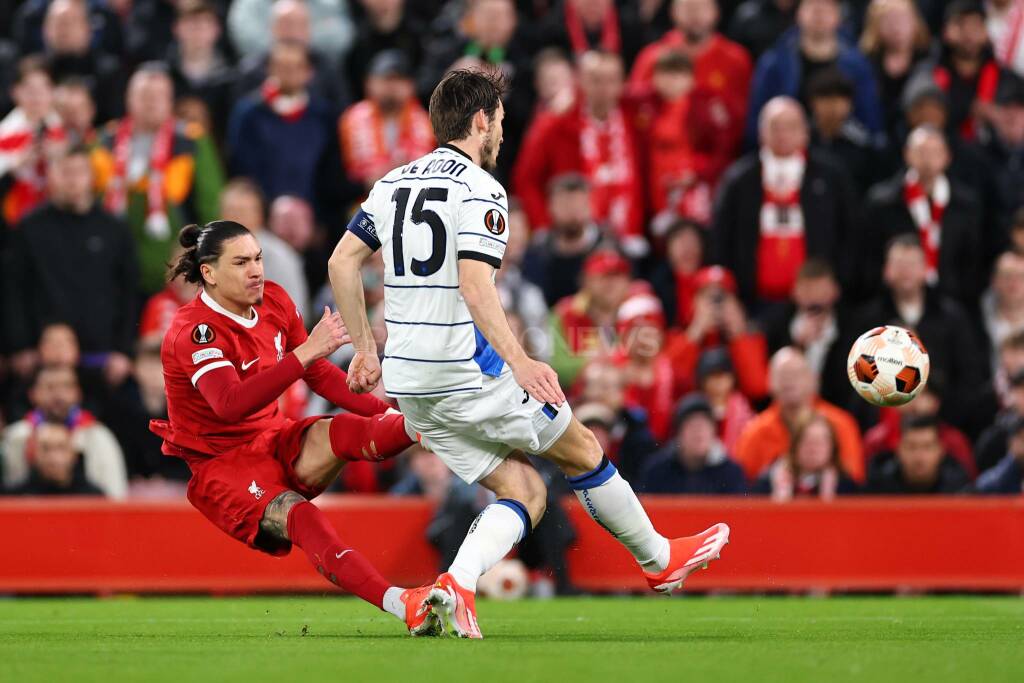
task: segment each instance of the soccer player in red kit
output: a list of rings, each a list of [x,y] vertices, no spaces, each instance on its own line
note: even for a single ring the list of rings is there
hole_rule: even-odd
[[[437,635],[437,617],[418,608],[429,588],[403,590],[388,583],[358,551],[346,546],[311,499],[327,489],[348,460],[384,460],[411,446],[402,415],[374,396],[352,394],[345,373],[324,359],[349,340],[339,315],[326,310],[308,337],[296,306],[281,286],[264,279],[261,249],[256,239],[243,225],[230,221],[214,221],[203,226],[191,225],[182,229],[178,240],[185,249],[171,275],[202,285],[199,296],[178,310],[161,346],[168,404],[168,420],[152,420],[150,429],[164,439],[163,453],[185,459],[192,472],[187,493],[189,501],[217,527],[251,547],[275,555],[287,555],[293,543],[303,549],[318,572],[343,589],[404,620],[412,635]],[[315,392],[349,412],[290,421],[281,414],[276,401],[289,386],[303,378]]]

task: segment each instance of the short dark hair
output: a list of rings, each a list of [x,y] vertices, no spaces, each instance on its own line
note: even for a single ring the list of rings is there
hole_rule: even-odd
[[[943,23],[946,24],[972,15],[977,16],[984,20],[986,16],[984,5],[976,0],[955,0],[946,6],[943,17]]]
[[[658,57],[654,65],[654,72],[683,73],[692,73],[694,68],[693,63],[690,57],[680,50],[664,50]]]
[[[506,81],[500,72],[463,69],[450,71],[444,76],[431,95],[429,103],[429,115],[434,134],[439,145],[468,137],[471,131],[472,119],[481,110],[489,119],[493,118],[507,87]]]
[[[917,430],[933,430],[938,433],[940,425],[939,417],[935,415],[905,415],[901,421],[901,433],[904,434],[910,431]]]
[[[547,196],[549,197],[557,193],[587,191],[590,185],[585,176],[580,173],[574,172],[566,172],[556,176],[549,181],[547,188]]]
[[[836,281],[835,271],[828,261],[819,257],[808,257],[801,266],[798,271],[797,279],[802,280],[808,280],[826,278],[826,277]]]
[[[76,383],[80,384],[77,368],[71,366],[51,363],[52,364],[40,364],[34,369],[30,377],[29,387],[34,388],[38,385],[43,375],[50,372],[58,372],[65,371],[71,373]]]
[[[15,85],[20,84],[33,74],[41,73],[52,81],[52,77],[47,60],[41,55],[35,54],[26,56],[18,61],[15,80]]]
[[[807,86],[808,99],[830,97],[841,97],[852,100],[854,96],[854,88],[852,82],[839,69],[832,67],[815,72],[808,81]]]
[[[901,233],[890,239],[886,245],[884,254],[888,255],[895,247],[915,249],[923,252],[924,248],[921,244],[919,236],[914,233]]]

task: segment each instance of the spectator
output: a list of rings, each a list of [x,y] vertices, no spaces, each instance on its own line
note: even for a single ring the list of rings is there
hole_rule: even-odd
[[[811,120],[810,148],[832,157],[833,161],[846,169],[861,195],[877,178],[877,148],[871,135],[852,115],[854,90],[851,83],[837,68],[818,71],[808,81],[807,90]]]
[[[87,82],[79,77],[69,77],[56,85],[53,95],[54,99],[54,108],[63,126],[69,146],[84,145],[91,147],[96,143],[97,133],[94,125],[96,116],[96,105]]]
[[[630,76],[630,84],[633,89],[647,89],[653,84],[655,67],[660,57],[668,50],[680,52],[691,60],[695,87],[700,91],[716,95],[728,113],[729,126],[722,134],[722,147],[730,152],[736,148],[742,134],[743,121],[746,111],[752,67],[750,58],[743,48],[715,31],[719,16],[717,0],[672,0],[671,13],[674,27],[659,40],[645,47],[638,56]]]
[[[501,267],[496,273],[496,285],[504,310],[518,315],[524,325],[526,337],[522,340],[526,349],[534,358],[548,358],[549,352],[546,330],[549,311],[543,292],[538,285],[526,279],[523,272],[524,258],[530,239],[530,225],[520,203],[513,197],[509,202],[508,225],[508,236]]]
[[[846,365],[849,349],[858,330],[854,328],[846,307],[840,307],[841,288],[833,270],[828,263],[812,257],[801,266],[793,290],[792,300],[763,322],[769,350],[772,354],[785,346],[794,346],[802,351],[819,381],[821,396],[827,401],[840,405],[846,403],[850,394]]]
[[[673,409],[680,396],[674,367],[671,358],[664,352],[665,334],[665,321],[660,302],[657,297],[649,293],[639,293],[627,298],[618,309],[619,344],[612,361],[624,368],[624,375],[627,379],[625,402],[627,406],[647,409],[651,431],[661,444],[668,438],[671,427]]]
[[[716,347],[704,351],[699,358],[696,372],[697,380],[697,391],[703,394],[711,405],[712,414],[716,422],[718,436],[729,453],[734,452],[740,435],[755,414],[748,399],[738,389],[736,376],[728,350],[722,347]]]
[[[964,311],[956,302],[927,286],[927,265],[924,251],[916,235],[902,235],[893,239],[887,249],[882,278],[887,290],[863,309],[860,315],[861,322],[856,329],[868,329],[874,325],[894,324],[915,330],[928,348],[931,367],[931,378],[944,388],[942,418],[973,435],[987,421],[985,414],[991,415],[987,401],[982,400],[980,388],[989,375],[983,359],[984,355],[973,331],[976,327]]]
[[[311,14],[311,6],[302,0],[273,1],[270,20],[270,35],[272,40],[255,52],[245,53],[238,66],[239,77],[236,86],[236,96],[243,97],[261,88],[268,78],[270,57],[275,45],[282,43],[294,43],[305,47],[312,74],[308,88],[327,104],[331,117],[335,117],[352,102],[346,81],[338,65],[329,55],[311,42],[313,33]],[[332,4],[348,0],[317,0],[318,4]],[[255,3],[264,4],[269,0],[250,0],[250,4]],[[228,14],[229,30],[232,17]],[[232,10],[240,5],[233,3]],[[264,30],[262,23],[258,29]]]
[[[653,88],[643,101],[638,119],[647,123],[637,128],[644,145],[649,208],[652,213],[673,216],[682,216],[705,224],[710,220],[711,195],[721,173],[731,161],[734,145],[730,143],[729,122],[720,96],[693,90],[693,68],[688,56],[675,50],[662,51],[654,67]],[[657,236],[657,218],[651,230]]]
[[[416,18],[409,13],[406,0],[360,0],[365,14],[357,21],[354,44],[346,60],[346,70],[350,90],[356,98],[364,98],[363,85],[367,75],[367,68],[375,56],[384,51],[398,50],[410,64],[422,64],[423,47],[421,43],[421,36],[425,35],[425,29]]]
[[[266,54],[274,43],[284,40],[295,40],[309,46],[334,64],[340,63],[350,48],[355,37],[355,30],[349,15],[347,0],[232,0],[228,14],[227,24],[231,41],[242,57]]]
[[[557,371],[562,386],[570,386],[586,363],[592,359],[608,357],[616,344],[616,322],[619,308],[628,295],[631,279],[630,265],[622,256],[612,250],[598,250],[589,255],[584,263],[581,289],[577,294],[563,298],[554,307],[550,321],[552,344],[551,366]]]
[[[404,54],[397,50],[387,50],[377,54],[369,66],[366,81],[366,99],[353,105],[341,117],[338,124],[342,156],[348,178],[368,192],[375,182],[393,169],[427,154],[434,148],[434,138],[428,114],[416,99],[410,64]]]
[[[983,295],[981,303],[982,319],[988,337],[993,363],[997,362],[999,349],[1008,337],[1024,332],[1024,256],[1009,251],[1002,254],[995,263],[990,289]]]
[[[204,103],[213,124],[209,129],[218,141],[224,141],[228,116],[231,108],[235,74],[227,58],[217,44],[221,36],[221,20],[214,6],[207,0],[182,0],[176,3],[176,17],[173,23],[174,42],[170,47],[166,56],[177,99],[195,98]]]
[[[756,493],[769,494],[774,502],[789,502],[795,498],[812,497],[827,501],[834,499],[836,495],[846,495],[858,492],[858,485],[843,471],[836,435],[829,420],[820,414],[814,414],[794,432],[791,446],[786,453],[758,478],[751,490]]]
[[[668,327],[684,327],[690,324],[693,313],[694,298],[696,293],[696,276],[704,262],[704,230],[699,224],[685,220],[677,220],[667,230],[665,238],[665,258],[657,264],[651,278],[654,289],[661,300]]]
[[[716,425],[711,406],[703,395],[691,393],[680,401],[673,420],[675,432],[674,441],[652,456],[640,476],[637,488],[638,492],[652,494],[742,494],[746,488],[742,468],[732,460],[716,434]]]
[[[30,455],[31,468],[27,481],[11,489],[8,493],[14,495],[103,495],[102,491],[87,480],[79,464],[79,454],[73,445],[70,431],[62,424],[44,422],[35,427],[26,447]]]
[[[217,199],[223,183],[222,170],[213,144],[202,129],[177,124],[173,116],[173,84],[166,70],[160,64],[143,64],[132,77],[127,90],[127,116],[107,127],[92,154],[97,186],[104,194],[104,208],[116,216],[124,218],[131,228],[138,246],[142,291],[149,295],[163,288],[167,261],[176,238],[176,227],[192,222],[207,222],[217,217]]]
[[[257,238],[262,249],[264,273],[265,278],[274,281],[283,287],[295,303],[303,316],[308,315],[310,297],[301,256],[286,242],[266,228],[266,212],[262,194],[254,182],[244,178],[236,178],[229,182],[221,194],[221,219],[234,221],[246,226]]]
[[[530,125],[517,160],[513,178],[514,191],[521,199],[532,224],[543,229],[552,223],[545,201],[543,190],[554,177],[568,172],[581,173],[590,182],[592,214],[597,221],[606,223],[629,255],[637,257],[647,252],[647,242],[643,235],[644,195],[639,170],[641,149],[634,133],[631,114],[622,104],[623,78],[621,60],[613,53],[589,52],[579,60],[579,78],[582,97],[577,106],[564,113],[540,112]]]
[[[732,274],[723,268],[715,266],[701,269],[694,279],[695,294],[692,319],[686,329],[674,331],[666,343],[666,352],[682,385],[681,390],[691,389],[695,370],[702,350],[722,345],[727,348],[737,373],[738,387],[745,395],[754,400],[759,400],[767,394],[767,345],[764,336],[749,325],[743,306],[736,296],[736,282]]]
[[[111,53],[101,45],[93,48],[89,5],[83,0],[52,0],[46,5],[43,32],[44,51],[51,77],[59,83],[70,77],[78,77],[91,84],[93,99],[97,104],[97,119],[100,124],[122,115],[124,99],[124,79],[117,51]]]
[[[313,210],[309,203],[298,197],[286,195],[277,198],[270,203],[268,226],[271,232],[282,239],[304,258],[307,281],[311,291],[325,283],[327,278],[327,261],[334,244],[326,245],[323,234],[316,225]]]
[[[995,96],[999,79],[999,68],[992,54],[985,23],[985,11],[982,5],[974,0],[954,0],[946,5],[942,33],[942,50],[938,59],[921,65],[920,70],[930,73],[942,90],[947,94],[949,105],[948,130],[970,140],[976,139],[979,124],[985,120],[985,115]]]
[[[548,210],[551,220],[547,230],[538,234],[524,256],[524,273],[529,280],[540,286],[548,305],[552,306],[564,298],[572,295],[578,291],[585,260],[604,242],[604,230],[592,220],[590,187],[586,179],[578,173],[566,173],[551,180],[548,187]],[[530,214],[526,211],[528,222]]]
[[[860,49],[870,60],[878,87],[886,131],[891,140],[901,139],[898,132],[903,115],[900,105],[901,97],[910,76],[917,65],[929,57],[931,45],[931,38],[928,27],[913,0],[872,0],[867,8],[865,24],[860,40]]]
[[[785,347],[774,354],[771,361],[769,381],[773,400],[772,404],[748,423],[737,444],[735,456],[750,480],[754,480],[779,457],[790,451],[792,435],[817,412],[828,420],[836,434],[840,462],[845,472],[857,482],[864,479],[864,460],[860,432],[856,422],[849,413],[825,401],[818,396],[816,376],[802,353],[793,347]]]
[[[857,206],[851,183],[846,173],[814,151],[807,152],[808,134],[806,121],[798,103],[789,97],[774,99],[766,105],[760,116],[761,149],[740,159],[726,173],[720,186],[711,233],[713,260],[737,274],[739,297],[755,314],[766,304],[779,304],[789,299],[800,267],[806,257],[818,257],[829,263],[843,281],[852,265],[846,256],[855,233]],[[804,0],[811,5],[821,0]]]
[[[335,141],[332,131],[334,124],[328,105],[308,88],[314,71],[307,51],[301,43],[286,41],[275,43],[271,51],[268,66],[268,77],[257,92],[252,93],[235,105],[231,115],[228,131],[229,166],[233,174],[249,177],[257,183],[269,201],[288,193],[315,204],[325,156]]]
[[[594,431],[605,453],[627,480],[636,482],[636,477],[646,461],[658,446],[650,431],[646,409],[636,407],[627,407],[625,403],[625,376],[622,368],[613,364],[594,362],[587,364],[581,374],[579,399],[574,411],[580,421],[588,426],[597,425],[601,428]]]
[[[555,4],[547,13],[546,21],[539,28],[539,45],[557,47],[578,60],[587,52],[594,50],[620,55],[623,64],[631,65],[643,46],[646,35],[637,18],[618,8],[613,0],[564,0],[561,5]]]
[[[178,309],[193,299],[198,294],[199,288],[196,284],[186,282],[182,277],[169,280],[161,291],[153,295],[146,301],[141,313],[138,332],[138,341],[142,344],[153,342],[160,344]],[[171,255],[170,263],[176,263],[182,251],[182,247],[177,245]]]
[[[941,388],[935,380],[930,380],[913,401],[897,408],[882,408],[879,412],[879,421],[864,434],[865,457],[869,465],[876,456],[897,450],[901,434],[901,421],[913,417],[933,417],[937,419],[941,411]],[[973,481],[978,471],[970,442],[962,431],[940,420],[939,425],[939,433],[944,451],[954,457]]]
[[[884,260],[881,250],[896,236],[909,235],[918,239],[926,258],[926,281],[945,294],[956,297],[963,305],[975,308],[981,291],[980,278],[984,268],[981,240],[981,211],[977,196],[970,187],[947,174],[951,156],[943,134],[935,128],[921,127],[913,131],[907,141],[904,153],[907,169],[896,176],[873,187],[867,195],[862,239],[858,240],[862,251],[859,263],[866,281],[865,288],[872,282],[876,283]]]
[[[755,69],[751,90],[751,100],[747,121],[747,141],[756,141],[761,109],[772,99],[782,95],[798,99],[807,106],[807,84],[815,72],[835,67],[850,80],[854,88],[854,102],[853,115],[873,135],[883,133],[883,121],[874,76],[866,59],[855,47],[844,42],[839,33],[841,10],[839,0],[800,0],[796,17],[798,30],[782,36],[774,47],[759,58]]]
[[[989,108],[988,119],[989,124],[979,135],[984,162],[993,169],[995,182],[998,186],[998,209],[1016,209],[1024,205],[1024,79],[1015,74],[1002,73],[993,106]],[[1002,215],[997,226],[987,222],[986,227],[1002,238],[1002,230],[1010,220],[1008,216]],[[953,166],[955,170],[959,161],[954,154]]]
[[[1015,403],[1011,392],[1012,378],[1024,369],[1024,333],[1018,333],[1010,336],[1003,341],[998,350],[998,354],[993,360],[993,368],[994,374],[993,389],[1001,407],[1006,407]],[[1024,408],[1024,401],[1020,404]]]
[[[1024,415],[1024,364],[1007,377],[1002,409],[995,417],[994,421],[983,431],[976,442],[974,451],[976,471],[983,472],[996,466],[1007,452],[1009,439],[1017,423]],[[1008,342],[1024,344],[1024,336],[1010,337]],[[1022,349],[1015,349],[1014,354],[1020,354]]]
[[[28,350],[37,344],[45,322],[51,320],[67,320],[76,333],[89,365],[103,367],[109,384],[116,385],[123,381],[130,369],[129,358],[135,334],[138,271],[135,247],[130,233],[125,225],[98,206],[93,193],[93,176],[89,154],[84,148],[77,148],[50,163],[48,171],[49,202],[24,220],[19,230],[13,234],[5,274],[5,325],[9,348],[17,352]]]
[[[10,25],[5,25],[5,35],[9,29],[9,34],[15,41],[21,55],[37,53],[43,50],[48,38],[46,22],[50,19],[50,10],[51,0],[29,0],[15,4],[20,5]],[[120,18],[113,6],[114,2],[99,2],[84,0],[82,9],[85,15],[86,42],[105,53],[119,57],[125,53]],[[69,32],[71,23],[61,24],[61,29]]]
[[[780,37],[794,25],[797,6],[800,0],[746,0],[738,6],[731,19],[727,35],[746,49],[752,58],[757,59],[775,44]]]
[[[16,226],[24,216],[44,201],[48,158],[65,150],[66,134],[53,105],[53,87],[43,59],[36,57],[26,57],[19,62],[17,77],[12,91],[15,107],[0,123],[0,179],[4,187],[0,201],[2,221],[10,228]]]
[[[576,96],[575,72],[572,64],[558,48],[543,48],[535,55],[533,62],[534,81],[533,86],[536,96],[535,111],[540,112],[545,111],[560,113],[572,107]]]
[[[0,436],[0,452],[3,458],[3,480],[6,488],[15,488],[29,480],[31,454],[29,450],[33,432],[43,423],[58,423],[71,430],[73,446],[83,457],[85,479],[110,498],[124,498],[127,486],[124,461],[121,449],[113,434],[88,411],[81,408],[81,390],[73,368],[65,366],[42,366],[37,371],[30,389],[29,396],[33,409],[25,418],[6,427]]]
[[[939,432],[939,423],[935,417],[909,417],[903,422],[899,444],[895,453],[889,456],[880,456],[873,461],[870,468],[867,487],[869,493],[896,495],[925,494],[948,494],[960,492],[969,484],[969,478],[961,465],[951,456],[944,452]]]
[[[133,495],[139,492],[141,480],[164,480],[182,483],[187,482],[191,474],[187,465],[182,459],[162,455],[162,439],[150,432],[148,427],[150,419],[167,419],[167,405],[160,352],[160,339],[151,338],[137,347],[131,378],[114,394],[105,412],[105,422],[116,437],[126,456],[126,470],[134,489]]]
[[[989,40],[997,61],[1001,66],[1011,70],[1020,76],[1024,76],[1024,52],[1021,38],[1024,27],[1024,14],[1016,0],[987,0],[986,5],[986,26]]]
[[[1024,490],[1024,419],[1018,418],[1008,427],[1009,436],[1007,448],[1003,457],[991,468],[981,474],[975,484],[975,491],[986,494],[1001,494],[1006,495],[1021,494]]]

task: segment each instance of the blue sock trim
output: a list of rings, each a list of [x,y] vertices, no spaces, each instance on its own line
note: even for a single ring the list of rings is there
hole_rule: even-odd
[[[598,487],[605,483],[617,473],[615,466],[608,460],[607,456],[603,456],[601,463],[593,470],[578,476],[567,478],[570,488],[576,491]]]
[[[495,504],[502,505],[507,507],[515,512],[520,518],[524,527],[523,533],[519,541],[520,542],[526,538],[532,531],[532,523],[530,515],[526,507],[520,502],[514,499],[498,499]]]

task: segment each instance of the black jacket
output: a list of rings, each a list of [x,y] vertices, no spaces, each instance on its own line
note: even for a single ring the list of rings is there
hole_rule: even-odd
[[[919,494],[951,494],[963,491],[970,484],[970,479],[961,465],[950,455],[945,455],[940,465],[937,479],[931,488],[924,490],[913,488],[905,481],[898,458],[891,454],[881,454],[872,460],[869,470],[866,492],[874,494],[900,495]]]
[[[951,192],[950,201],[943,214],[939,258],[939,287],[942,292],[956,298],[971,313],[976,309],[978,298],[984,287],[985,265],[981,207],[975,191],[950,177]],[[880,285],[886,245],[895,236],[908,233],[916,235],[918,230],[906,206],[904,199],[903,173],[873,187],[868,193],[865,204],[863,239],[858,241],[863,288],[877,292]]]
[[[742,158],[727,170],[722,180],[715,207],[710,238],[713,262],[729,268],[736,277],[741,298],[748,309],[757,303],[757,254],[760,235],[760,214],[763,196],[760,158],[756,152]],[[854,263],[849,257],[849,244],[856,236],[858,204],[851,180],[845,171],[817,152],[811,151],[808,155],[800,199],[805,228],[806,254],[824,259],[831,263],[841,281],[845,283]]]
[[[975,332],[976,327],[962,308],[953,300],[933,291],[927,291],[923,315],[916,326],[901,319],[889,294],[880,296],[859,311],[857,329],[866,331],[876,326],[891,324],[914,329],[928,350],[931,370],[929,381],[938,391],[942,400],[941,414],[944,420],[973,435],[990,423],[994,408],[991,404],[989,390],[989,366],[982,345]]]
[[[48,321],[68,322],[76,332],[83,352],[131,352],[135,337],[139,275],[135,245],[128,227],[95,205],[88,213],[80,216],[46,204],[25,218],[11,237],[4,270],[4,330],[10,350],[16,351],[32,347],[37,343],[40,330]]]

